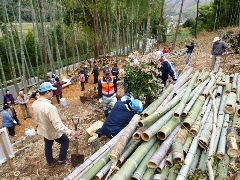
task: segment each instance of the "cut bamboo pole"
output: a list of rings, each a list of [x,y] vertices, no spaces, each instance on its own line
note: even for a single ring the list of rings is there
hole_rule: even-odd
[[[199,87],[197,91],[194,95],[193,97],[185,107],[182,113],[182,116],[186,116],[196,101],[202,92],[204,87],[205,87],[208,82],[209,82],[210,78],[209,78],[207,79],[203,82],[203,83],[199,85]]]
[[[151,138],[152,137],[157,134],[157,133],[171,118],[174,112],[175,108],[173,108],[173,109],[169,111],[163,116],[159,119],[147,129],[141,134],[141,138],[145,141],[149,141]]]
[[[172,117],[162,128],[158,131],[157,136],[159,140],[165,140],[171,133],[175,128],[176,126],[180,124],[180,119],[178,118]]]
[[[185,119],[184,120],[182,124],[182,128],[187,128],[185,129],[190,130],[191,127],[195,121],[200,111],[203,104],[204,104],[205,98],[202,94],[201,96],[199,96],[192,108]]]
[[[180,124],[179,126],[177,126],[174,130],[168,137],[161,145],[151,158],[148,163],[148,167],[151,168],[157,168],[157,167],[164,158],[169,150],[171,146],[174,136],[176,135],[180,128]]]
[[[227,141],[226,139],[227,147],[227,153],[230,157],[234,157],[235,158],[239,156],[240,156],[240,151],[238,143],[239,139],[238,133],[237,132],[235,128],[229,128],[227,132]]]
[[[107,173],[110,169],[112,164],[112,162],[110,161],[96,174],[95,178],[98,180],[104,179],[103,178]]]
[[[183,162],[184,159],[183,148],[182,142],[178,139],[176,140],[175,138],[172,145],[172,151],[174,164],[178,164],[179,162]]]
[[[236,93],[237,89],[237,81],[239,73],[235,73],[233,79],[232,84],[232,88],[231,86],[232,90],[231,91],[235,93]]]
[[[224,86],[218,86],[217,89],[217,96],[220,97],[222,95],[223,87]]]
[[[188,81],[178,89],[176,91],[173,95],[173,97],[180,93],[180,92],[188,86],[189,81]]]
[[[207,71],[205,72],[198,77],[197,80],[197,81],[202,82],[204,81],[209,77],[210,73],[211,72]]]
[[[167,156],[166,160],[165,161],[165,165],[171,167],[173,166],[173,154],[171,150]]]
[[[145,130],[145,128],[138,128],[140,129],[136,129],[138,130],[134,132],[132,136],[132,139],[135,141],[140,141],[141,140],[141,136],[142,134]]]
[[[187,154],[193,139],[193,138],[189,133],[183,146],[183,148],[184,156],[188,155]]]
[[[167,180],[172,180],[176,179],[179,169],[178,165],[179,166],[180,165],[175,164],[169,171],[168,175]]]
[[[224,122],[221,132],[220,139],[218,145],[217,151],[216,154],[218,158],[222,158],[226,152],[226,141],[227,131],[229,124],[229,114],[225,114],[224,118]]]
[[[210,97],[208,96],[205,101],[202,107],[201,112],[201,116],[202,118],[207,108],[208,102],[209,104]]]
[[[140,180],[143,179],[143,176],[145,172],[148,168],[147,167],[147,163],[148,161],[155,152],[157,149],[160,143],[160,141],[156,141],[158,142],[155,142],[153,146],[151,148],[147,154],[143,159],[139,165],[138,166],[134,173],[133,172],[132,179]],[[154,170],[155,172],[155,169]]]
[[[118,171],[115,173],[111,179],[112,180],[126,179],[130,179],[130,178],[132,174],[137,168],[139,164],[150,149],[154,143],[155,143],[156,139],[154,136],[150,141],[146,142],[143,142],[135,151],[128,159]]]
[[[184,144],[188,135],[188,131],[185,129],[180,129],[179,131],[174,138],[174,141],[180,141],[182,145],[183,144]]]
[[[235,93],[231,92],[230,92],[227,97],[224,109],[224,112],[228,114],[234,114],[235,112],[235,106],[237,97]]]
[[[180,117],[180,115],[181,115],[186,104],[189,98],[189,94],[190,94],[194,86],[194,82],[195,83],[197,78],[199,74],[199,72],[196,72],[191,79],[189,83],[186,91],[177,107],[174,113],[174,117]]]
[[[218,174],[216,178],[216,180],[223,180],[227,179],[228,174],[228,170],[229,158],[227,154],[225,154],[223,158],[222,158],[218,164],[217,169]]]
[[[206,97],[208,96],[209,92],[209,90],[213,87],[216,82],[216,78],[215,78],[214,74],[211,73],[210,75],[211,79],[204,90],[202,94],[203,95]]]
[[[196,119],[196,120],[193,124],[190,129],[190,135],[194,137],[198,134],[199,131],[201,126],[202,126],[201,117],[201,113],[199,113],[197,118]]]
[[[201,149],[198,147],[196,151],[196,154],[195,154],[190,167],[188,174],[188,179],[190,179],[192,177],[194,177],[194,174],[197,167],[198,163],[201,153]],[[190,178],[189,177],[190,175]]]
[[[142,178],[142,180],[148,180],[153,179],[154,174],[156,170],[157,169],[148,168],[144,174]]]
[[[234,115],[232,125],[232,127],[236,128],[237,131],[240,132],[240,116],[239,116],[237,111]]]
[[[236,108],[236,113],[239,117],[240,115],[240,105],[237,105]]]
[[[237,84],[237,88],[236,92],[237,96],[237,101],[238,105],[240,102],[240,75],[238,75]]]
[[[166,157],[165,157],[158,166],[156,170],[158,171],[156,172],[161,172],[163,169],[165,165],[165,163]]]
[[[131,138],[133,133],[135,130],[140,119],[140,115],[136,114],[135,114],[128,125],[125,129],[124,131],[120,137],[118,141],[114,146],[111,151],[109,155],[111,160],[113,163],[113,164],[117,162],[119,159],[130,138]]]
[[[159,98],[152,103],[141,113],[144,116],[142,117],[146,117],[153,113],[155,110],[156,112],[156,110],[166,98],[173,89],[174,85],[172,84],[171,84],[167,87],[166,91],[165,89],[164,91]]]
[[[165,180],[169,172],[170,167],[166,166],[162,169],[161,173],[157,174],[154,175],[154,180]]]

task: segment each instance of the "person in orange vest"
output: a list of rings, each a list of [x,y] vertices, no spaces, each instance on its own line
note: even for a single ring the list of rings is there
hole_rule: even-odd
[[[103,104],[103,111],[106,117],[108,117],[109,113],[109,104],[113,107],[117,101],[116,95],[117,91],[117,82],[116,78],[110,76],[110,72],[108,68],[105,68],[103,71],[104,75],[103,78],[98,81],[98,94],[99,102]]]

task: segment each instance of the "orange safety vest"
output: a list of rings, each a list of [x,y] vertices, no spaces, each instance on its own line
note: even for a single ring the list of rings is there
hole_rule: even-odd
[[[113,78],[112,76],[110,81],[105,81],[102,79],[101,78],[102,90],[102,95],[106,96],[110,96],[114,94],[115,93],[114,88]]]

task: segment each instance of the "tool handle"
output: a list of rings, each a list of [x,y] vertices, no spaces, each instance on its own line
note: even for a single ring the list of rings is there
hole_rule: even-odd
[[[78,146],[79,142],[78,144],[78,139],[79,138],[75,137],[76,150],[76,152],[77,156],[78,154]]]
[[[77,126],[79,123],[79,117],[74,117],[73,116],[72,121],[75,127],[75,131],[77,131]],[[77,120],[77,121],[76,122],[76,120]]]

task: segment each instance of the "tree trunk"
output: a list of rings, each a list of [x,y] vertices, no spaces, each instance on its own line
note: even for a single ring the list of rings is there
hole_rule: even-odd
[[[145,40],[144,38],[143,49],[143,54],[146,52],[147,44],[149,36],[150,30],[151,15],[152,3],[152,1],[150,0],[148,0],[148,7],[147,20],[146,35]]]
[[[194,35],[196,39],[197,37],[197,29],[198,21],[199,7],[199,0],[197,2],[197,10],[196,19],[195,28]]]
[[[159,48],[161,40],[162,33],[163,21],[163,14],[164,8],[165,0],[162,0],[161,7],[161,9],[159,21],[159,25],[157,39],[157,47]]]
[[[98,29],[98,15],[96,7],[97,9],[97,0],[92,0],[93,6],[94,6],[94,10],[92,12],[92,23],[94,35],[95,35],[94,40],[94,52],[95,60],[99,55],[99,45],[98,38],[99,34]]]

